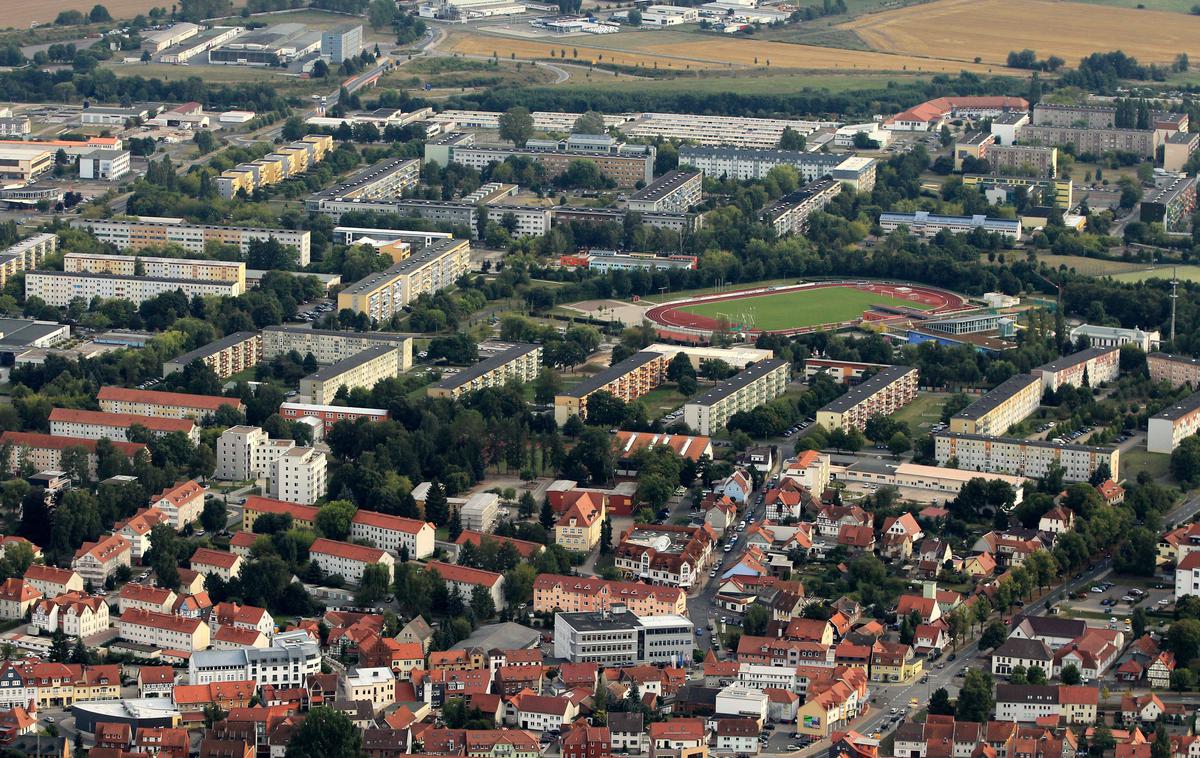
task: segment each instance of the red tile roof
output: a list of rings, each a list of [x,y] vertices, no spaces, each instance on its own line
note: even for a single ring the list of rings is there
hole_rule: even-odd
[[[130,389],[114,386],[103,386],[98,393],[98,400],[103,401],[109,400],[117,402],[153,404],[166,406],[190,408],[212,412],[225,405],[241,406],[241,401],[235,398],[160,391]]]
[[[616,447],[619,457],[628,457],[637,451],[647,446],[666,445],[682,456],[694,461],[698,461],[711,445],[710,437],[658,433],[621,431],[616,434]]]
[[[417,534],[426,526],[428,522],[359,509],[356,513],[351,522],[390,531],[394,531],[412,534]]]
[[[5,431],[0,436],[0,443],[10,443],[17,448],[24,447],[42,449],[62,450],[68,447],[82,447],[90,453],[94,453],[99,440],[59,436],[34,432],[25,432]],[[129,457],[146,448],[145,444],[120,441],[112,441],[114,449]]]
[[[461,546],[469,542],[476,547],[480,546],[485,539],[501,544],[509,544],[516,548],[519,554],[526,559],[534,557],[544,549],[543,545],[536,542],[528,541],[470,530],[464,530],[454,544]]]
[[[103,537],[95,542],[84,542],[74,555],[74,560],[78,560],[89,554],[100,562],[105,562],[123,553],[131,550],[130,542],[120,535],[112,534]]]
[[[189,433],[195,428],[195,422],[189,419],[179,419],[141,416],[137,415],[62,408],[53,408],[48,419],[52,422],[57,422],[123,428],[127,429],[134,425],[140,425],[151,431],[164,433],[177,432]]]
[[[0,586],[0,600],[21,603],[36,600],[42,596],[40,592],[24,579],[14,578],[8,578]]]
[[[174,594],[171,590],[130,582],[122,587],[118,598],[139,602],[151,603],[157,605],[163,605],[173,598]]]
[[[197,566],[213,566],[230,571],[240,559],[240,557],[232,553],[205,548],[198,548],[192,555],[190,559],[190,563],[193,568]]]
[[[205,623],[200,619],[189,618],[150,611],[138,608],[132,608],[125,611],[120,617],[119,622],[124,623],[191,634]]]
[[[202,495],[206,488],[193,480],[188,480],[165,489],[154,498],[155,502],[162,500],[167,500],[177,506]]]
[[[67,584],[73,577],[77,576],[76,571],[40,564],[31,564],[28,568],[25,574],[25,579],[30,580],[34,580],[63,585]]]
[[[310,554],[315,553],[329,555],[363,563],[378,563],[387,552],[380,549],[323,538],[317,538],[310,548]]]
[[[436,570],[443,580],[461,583],[480,585],[492,588],[503,576],[494,572],[446,563],[439,561],[427,561],[426,566],[427,570]]]

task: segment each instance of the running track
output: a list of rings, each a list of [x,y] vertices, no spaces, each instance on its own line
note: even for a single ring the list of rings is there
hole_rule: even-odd
[[[875,292],[888,296],[879,305],[901,307],[904,300],[933,307],[925,313],[941,314],[966,308],[966,299],[947,291],[921,285],[880,282],[844,281],[815,283],[765,288],[754,288],[716,295],[709,295],[679,300],[653,307],[646,312],[646,318],[661,327],[695,333],[710,333],[718,327],[716,319],[685,312],[680,309],[703,303],[724,302],[760,296],[833,287],[852,287],[856,289]],[[802,325],[773,333],[796,334],[851,325],[862,319],[856,319],[849,322],[832,322],[816,325]],[[764,330],[752,329],[750,333],[759,334]]]

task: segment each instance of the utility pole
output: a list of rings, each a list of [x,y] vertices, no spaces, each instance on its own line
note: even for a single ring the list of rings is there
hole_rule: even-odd
[[[1176,306],[1178,297],[1177,292],[1178,279],[1177,278],[1177,268],[1173,268],[1172,280],[1170,282],[1172,289],[1170,296],[1171,304],[1170,341],[1174,343],[1176,336]]]
[[[1061,333],[1065,331],[1065,316],[1063,313],[1063,289],[1061,285],[1048,278],[1035,268],[1033,273],[1056,289],[1057,297],[1055,328],[1055,338],[1056,344],[1061,346],[1066,338],[1065,334]]]

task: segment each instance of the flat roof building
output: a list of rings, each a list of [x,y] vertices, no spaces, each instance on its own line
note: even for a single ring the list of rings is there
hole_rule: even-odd
[[[903,213],[885,212],[880,215],[879,224],[884,233],[891,233],[902,226],[907,227],[912,234],[929,238],[944,230],[953,233],[968,233],[977,229],[982,229],[986,232],[1003,235],[1012,242],[1019,241],[1021,233],[1019,220],[989,218],[981,214],[967,217],[933,215],[926,211],[918,211],[913,213]]]
[[[630,211],[645,212],[666,212],[685,213],[702,200],[703,173],[699,171],[675,170],[661,176],[642,189],[629,196],[628,207]]]
[[[233,333],[193,350],[163,362],[162,374],[164,377],[181,370],[194,361],[199,361],[212,370],[219,379],[227,379],[231,376],[256,366],[262,355],[262,336],[257,332],[248,331]]]
[[[823,209],[843,191],[843,184],[832,178],[817,179],[796,191],[781,197],[762,211],[763,220],[771,225],[778,237],[790,234],[802,234],[807,232],[811,215]]]
[[[950,418],[950,430],[958,433],[997,436],[1004,434],[1013,426],[1026,418],[1039,408],[1042,395],[1042,379],[1032,374],[1020,374],[1009,378],[955,415]]]
[[[1089,481],[1095,471],[1103,465],[1108,467],[1112,479],[1119,480],[1120,451],[1116,448],[1107,448],[1031,439],[999,437],[945,431],[934,433],[935,457],[940,467],[953,460],[963,470],[1005,473],[1030,478],[1042,477],[1056,466],[1062,468],[1064,479],[1071,482]]]
[[[1120,365],[1120,350],[1115,347],[1090,347],[1033,369],[1031,373],[1041,378],[1044,390],[1055,391],[1064,385],[1095,387],[1115,380],[1119,377]]]
[[[65,307],[78,298],[91,302],[92,298],[129,300],[134,303],[140,303],[168,292],[181,291],[190,299],[197,296],[235,297],[241,293],[241,287],[237,281],[228,281],[158,278],[87,273],[83,272],[30,271],[25,274],[26,297],[39,297],[49,305]]]
[[[643,351],[630,356],[624,360],[599,372],[555,396],[555,420],[560,426],[575,414],[586,420],[588,398],[596,392],[606,391],[628,403],[652,390],[664,381],[670,360],[667,356],[657,352]]]
[[[421,294],[434,293],[451,286],[470,266],[470,243],[465,240],[440,241],[414,253],[408,258],[380,272],[371,274],[338,293],[338,308],[365,314],[374,321],[384,321],[401,312],[403,307],[411,303]]]
[[[58,243],[58,235],[51,233],[40,233],[24,239],[16,243],[0,252],[0,288],[4,285],[10,277],[19,272],[36,269],[44,262],[46,256],[57,251]]]
[[[878,415],[891,415],[917,397],[918,375],[917,369],[907,366],[887,366],[869,378],[852,387],[843,395],[833,400],[817,411],[816,422],[829,431],[836,429],[863,431],[871,417]]]
[[[357,388],[370,389],[381,380],[398,376],[399,360],[394,346],[378,345],[367,348],[355,355],[320,369],[300,381],[299,392],[308,402],[319,405],[330,405],[341,388],[352,390]]]
[[[1172,453],[1184,439],[1193,435],[1200,431],[1200,392],[1197,392],[1163,409],[1149,418],[1147,436],[1147,451],[1154,453]]]
[[[1165,186],[1147,192],[1140,204],[1139,219],[1144,223],[1161,223],[1166,232],[1187,232],[1196,209],[1197,185],[1195,177],[1181,175]]]
[[[1166,382],[1175,387],[1189,385],[1194,389],[1200,389],[1200,359],[1180,355],[1164,353],[1152,353],[1147,356],[1147,365],[1151,379],[1155,381]]]
[[[732,180],[743,181],[763,178],[776,166],[790,166],[796,169],[805,184],[826,177],[832,177],[858,191],[868,192],[874,187],[877,163],[873,158],[789,150],[728,147],[708,147],[684,145],[679,148],[679,165],[694,167],[710,177],[726,177]]]
[[[733,414],[752,410],[779,397],[785,392],[790,379],[790,361],[772,358],[751,364],[738,374],[685,403],[683,417],[686,424],[700,435],[709,436],[725,428]]]
[[[150,245],[176,244],[194,254],[203,254],[209,242],[236,245],[244,256],[249,252],[251,240],[265,241],[274,238],[282,244],[296,249],[298,266],[308,266],[311,256],[311,236],[309,231],[270,228],[188,224],[177,218],[140,217],[132,220],[92,219],[73,219],[71,223],[73,227],[86,229],[103,242],[115,245],[119,249],[137,250]]]
[[[555,614],[555,657],[574,663],[595,663],[606,666],[622,666],[657,663],[683,665],[692,655],[695,624],[687,617],[671,615],[639,617],[627,611],[623,605],[615,605],[611,611]]]
[[[303,356],[312,354],[319,365],[333,364],[356,355],[369,347],[380,345],[392,346],[398,350],[398,372],[406,371],[412,367],[412,335],[389,332],[359,332],[319,329],[297,326],[280,325],[266,327],[262,330],[263,346],[262,360],[270,360],[293,351]]]
[[[238,295],[245,292],[245,263],[240,261],[226,261],[207,259],[195,259],[68,252],[63,257],[64,272],[104,274],[127,277],[226,282],[236,283]]]
[[[427,397],[453,399],[482,388],[502,386],[512,379],[524,384],[535,380],[541,365],[542,346],[533,344],[516,344],[471,366],[443,378],[426,389]]]
[[[421,162],[418,158],[385,158],[353,174],[345,180],[334,186],[313,194],[306,201],[306,209],[313,212],[320,212],[322,202],[329,200],[374,199],[388,199],[402,196],[404,191],[416,186],[420,178]]]

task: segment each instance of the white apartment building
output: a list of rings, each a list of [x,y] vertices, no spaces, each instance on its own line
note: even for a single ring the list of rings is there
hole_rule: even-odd
[[[46,598],[50,598],[70,592],[82,592],[84,588],[84,579],[73,570],[59,568],[36,563],[29,566],[25,574],[25,579]]]
[[[365,541],[398,557],[402,549],[406,550],[410,560],[421,560],[433,554],[434,550],[435,532],[433,525],[427,522],[359,509],[352,520],[349,535],[352,540]]]
[[[388,345],[396,348],[399,353],[398,370],[405,371],[412,367],[412,336],[383,332],[350,332],[281,325],[267,327],[262,330],[263,347],[263,360],[271,360],[294,350],[302,356],[312,354],[318,364],[325,365],[334,364],[358,354],[370,347],[380,345]]]
[[[246,267],[244,262],[200,259],[168,258],[69,252],[64,255],[63,263],[65,272],[105,274],[129,277],[141,277],[238,283],[237,295],[246,291]]]
[[[720,715],[743,717],[753,719],[761,723],[765,721],[769,705],[769,699],[765,693],[760,690],[748,688],[737,683],[723,688],[717,693],[715,703],[715,714]]]
[[[1000,684],[996,686],[995,701],[995,712],[997,721],[1025,722],[1031,723],[1042,717],[1060,715],[1059,687],[1054,685],[1020,685]]]
[[[74,556],[71,566],[86,583],[90,581],[94,587],[101,588],[110,576],[114,575],[121,566],[131,567],[131,546],[128,540],[116,533],[99,537],[97,542],[84,542]]]
[[[161,649],[194,652],[208,648],[210,641],[209,627],[202,619],[185,617],[136,609],[131,609],[121,615],[117,622],[119,636],[124,640],[153,646]]]
[[[276,634],[270,647],[198,651],[189,658],[189,684],[202,685],[219,682],[254,680],[260,685],[269,685],[280,688],[304,687],[310,675],[321,673],[321,657],[319,645],[304,630]]]
[[[339,690],[343,699],[353,701],[369,701],[374,711],[378,712],[396,703],[396,678],[391,669],[383,667],[375,668],[358,668],[343,675],[339,683]]]
[[[168,520],[177,530],[182,530],[187,524],[197,521],[203,510],[207,488],[193,480],[187,480],[165,489],[151,500],[150,507],[165,514]]]
[[[208,575],[215,575],[227,582],[236,578],[241,574],[242,561],[241,557],[233,553],[207,548],[197,548],[193,553],[189,561],[191,569],[201,574]]]
[[[184,434],[194,443],[199,442],[199,427],[193,420],[147,417],[98,411],[53,408],[49,418],[51,434],[58,437],[69,437],[85,439],[103,439],[128,441],[128,431],[136,425],[157,436],[178,432]]]
[[[469,602],[475,587],[482,587],[488,591],[497,610],[503,609],[506,604],[503,592],[504,586],[504,578],[502,574],[489,571],[433,560],[426,562],[426,569],[436,571],[451,590],[457,592],[465,602]]]
[[[487,533],[491,532],[496,520],[499,510],[499,497],[496,493],[484,492],[472,494],[459,508],[459,515],[462,528]]]
[[[67,306],[77,297],[89,302],[92,298],[129,300],[137,304],[168,292],[181,291],[190,299],[199,296],[233,297],[241,294],[241,287],[235,282],[203,281],[180,279],[161,279],[142,277],[48,271],[29,271],[25,278],[26,297],[38,297],[48,304],[59,307]]]
[[[19,272],[38,268],[49,254],[56,252],[58,244],[58,238],[56,234],[50,233],[41,233],[22,240],[0,252],[0,286],[6,283],[8,278]]]
[[[307,398],[306,402],[319,405],[328,405],[332,403],[339,390],[344,387],[349,391],[357,388],[370,389],[378,382],[398,375],[400,360],[395,347],[384,345],[375,345],[339,362],[323,367],[314,373],[301,379],[299,389],[301,396]]]
[[[720,176],[723,172],[713,173],[692,159],[693,153],[689,152],[686,161],[684,151],[703,150],[742,150],[748,152],[774,152],[785,129],[790,128],[805,137],[823,126],[835,126],[836,122],[824,122],[803,120],[673,113],[648,112],[640,114],[640,118],[620,126],[621,132],[629,137],[660,137],[686,140],[702,147],[681,146],[679,166],[692,165],[710,176]]]
[[[1090,347],[1033,369],[1031,373],[1040,377],[1045,390],[1055,391],[1064,385],[1085,386],[1096,387],[1103,383],[1115,381],[1119,376],[1120,362],[1120,352],[1118,347]]]
[[[1157,453],[1172,453],[1184,439],[1193,435],[1200,431],[1200,391],[1187,397],[1151,416],[1148,422],[1147,451]]]
[[[789,666],[778,666],[749,663],[742,663],[739,667],[737,683],[746,688],[761,690],[770,688],[799,693],[800,687],[795,667]]]
[[[283,229],[187,224],[180,218],[141,217],[135,220],[76,219],[71,222],[73,227],[89,229],[100,241],[112,244],[119,249],[138,249],[150,245],[176,244],[191,253],[202,254],[208,242],[237,245],[243,255],[248,254],[251,241],[274,239],[297,250],[299,266],[308,266],[311,256],[311,232]]]
[[[177,598],[176,594],[171,590],[133,582],[129,582],[123,586],[118,594],[118,609],[121,614],[132,608],[136,608],[163,613],[171,613]]]
[[[994,437],[950,432],[934,433],[935,455],[939,466],[944,466],[952,459],[956,459],[960,469],[974,471],[1008,474],[1036,478],[1043,476],[1055,465],[1064,468],[1064,480],[1070,482],[1088,481],[1100,465],[1107,465],[1114,480],[1119,480],[1120,449],[1106,448],[1019,438]]]
[[[87,638],[108,629],[110,620],[108,603],[101,597],[88,596],[74,591],[51,598],[45,598],[34,605],[30,619],[30,632],[52,634],[56,631],[60,630],[69,637],[80,637]]]
[[[24,619],[35,603],[42,599],[41,593],[28,582],[19,578],[9,578],[0,584],[0,619],[7,620],[17,620]]]
[[[310,556],[326,575],[341,575],[348,583],[358,584],[361,580],[366,565],[381,564],[387,567],[390,576],[393,572],[395,561],[391,554],[381,549],[332,540],[325,538],[318,538],[310,548]]]
[[[675,170],[661,176],[642,189],[630,195],[627,206],[630,211],[645,212],[658,212],[685,213],[702,200],[703,173],[699,171]]]
[[[242,425],[228,428],[219,436],[216,449],[217,465],[214,475],[216,479],[231,481],[249,481],[267,477],[271,472],[271,464],[285,453],[297,447],[294,440],[280,440],[270,439],[264,430],[258,427]]]
[[[996,436],[1004,434],[1013,426],[1038,410],[1042,396],[1042,379],[1031,374],[1020,374],[1009,378],[958,413],[951,417],[950,430],[957,433]]]
[[[881,214],[879,224],[885,235],[905,226],[914,235],[932,238],[942,231],[957,234],[966,234],[980,228],[987,232],[1003,235],[1014,243],[1020,239],[1021,233],[1020,221],[1000,218],[989,218],[981,214],[968,217],[934,215],[926,211],[918,211],[911,213],[902,213],[886,212]]]
[[[310,447],[292,447],[270,463],[269,484],[270,496],[276,499],[307,505],[311,505],[325,496],[327,484],[327,461],[325,453]]]
[[[1200,551],[1194,550],[1185,554],[1176,567],[1174,587],[1174,597],[1176,601],[1186,596],[1200,596]]]
[[[691,429],[701,435],[708,436],[724,429],[732,416],[739,412],[750,411],[780,396],[785,392],[790,379],[790,362],[773,358],[754,363],[732,378],[717,385],[684,405],[684,421]]]

